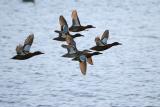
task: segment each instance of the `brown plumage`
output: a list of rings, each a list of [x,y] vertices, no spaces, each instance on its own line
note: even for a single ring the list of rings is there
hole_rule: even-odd
[[[72,16],[72,25],[69,29],[69,31],[75,32],[79,32],[85,30],[89,28],[96,28],[94,26],[90,25],[82,26],[81,24],[76,10],[73,10],[72,13],[71,18]]]
[[[100,37],[96,37],[95,40],[96,46],[89,48],[92,50],[101,51],[111,48],[113,46],[121,45],[122,44],[118,42],[114,42],[110,44],[107,43],[109,36],[109,30],[105,30],[101,37],[101,40]]]
[[[86,75],[87,65],[87,63],[85,62],[81,62],[83,61],[79,62],[80,69],[82,74],[85,75]]]
[[[66,35],[69,35],[73,38],[84,36],[85,35],[82,35],[78,33],[77,33],[73,35],[69,33],[69,30],[67,22],[63,16],[61,15],[59,18],[60,29],[62,30],[58,31],[60,30],[55,30],[55,32],[59,34],[58,37],[53,38],[53,40],[61,41],[65,41]]]
[[[32,53],[30,51],[31,46],[33,42],[34,36],[34,34],[30,34],[26,39],[24,43],[24,45],[19,44],[16,48],[17,55],[16,55],[10,59],[24,60],[32,57],[38,55],[43,54],[45,54],[39,51],[36,51]]]

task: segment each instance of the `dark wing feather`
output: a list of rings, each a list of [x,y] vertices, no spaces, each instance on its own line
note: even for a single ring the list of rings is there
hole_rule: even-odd
[[[109,30],[105,30],[102,36],[101,37],[101,41],[104,42],[102,43],[106,45],[107,43],[107,41],[109,37]]]
[[[61,15],[59,18],[59,22],[61,27],[61,31],[63,31],[64,25],[68,27],[68,25],[64,17]]]
[[[81,26],[79,18],[76,10],[73,10],[72,13],[72,26]]]
[[[25,41],[24,44],[23,48],[24,52],[29,52],[34,39],[34,34],[30,34]]]

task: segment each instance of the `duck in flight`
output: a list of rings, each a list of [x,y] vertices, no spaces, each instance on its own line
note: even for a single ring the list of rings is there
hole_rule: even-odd
[[[83,36],[85,36],[78,33],[73,35],[69,33],[69,30],[68,25],[64,17],[61,15],[59,18],[59,23],[61,28],[60,29],[62,30],[58,31],[60,30],[55,30],[55,32],[59,34],[58,37],[53,38],[53,40],[61,41],[65,41],[66,35],[70,35],[73,39],[74,38]]]
[[[114,42],[110,44],[107,43],[109,36],[109,30],[105,30],[101,37],[100,39],[100,37],[96,37],[95,40],[96,46],[95,46],[89,49],[99,51],[103,51],[112,47],[113,46],[122,45],[122,44],[118,42]]]
[[[34,34],[30,34],[27,38],[24,43],[24,45],[19,44],[16,48],[17,55],[16,55],[10,59],[23,60],[25,60],[37,55],[43,54],[45,54],[39,51],[36,51],[32,53],[31,51],[30,53],[30,49],[33,42],[34,36]]]
[[[80,69],[83,75],[87,74],[86,73],[87,67],[87,62],[92,65],[93,65],[92,56],[101,54],[103,53],[98,52],[94,52],[90,53],[92,52],[88,50],[79,51],[76,47],[76,43],[73,39],[72,37],[68,36],[67,35],[66,41],[68,45],[62,45],[62,47],[67,49],[68,53],[63,55],[63,57],[73,58],[72,60],[76,61],[80,61],[79,62]]]
[[[74,32],[79,32],[85,30],[89,28],[96,28],[92,25],[90,25],[82,26],[80,23],[80,21],[76,10],[73,10],[72,13],[71,18],[72,16],[72,25],[69,29],[69,31]]]

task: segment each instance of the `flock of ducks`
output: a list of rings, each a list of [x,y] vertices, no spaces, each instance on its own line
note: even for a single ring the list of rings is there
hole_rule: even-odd
[[[122,44],[118,42],[114,42],[110,44],[107,43],[109,36],[109,30],[105,30],[101,37],[96,36],[95,41],[96,45],[95,46],[90,48],[90,50],[81,50],[83,51],[78,50],[76,46],[76,41],[75,43],[74,38],[84,36],[79,33],[73,35],[69,33],[72,32],[78,32],[83,31],[90,28],[95,28],[94,26],[90,25],[85,25],[87,26],[81,25],[81,24],[76,10],[73,10],[72,13],[72,26],[70,27],[68,27],[68,25],[65,19],[62,15],[59,18],[60,30],[55,30],[56,33],[58,33],[58,37],[53,38],[53,40],[62,41],[66,41],[67,44],[62,44],[61,46],[67,50],[67,53],[61,56],[63,57],[72,58],[73,61],[79,61],[79,66],[81,71],[83,75],[85,75],[87,70],[87,63],[93,65],[93,63],[92,56],[101,54],[103,54],[98,51],[103,51],[112,47],[113,46],[121,45]],[[34,34],[30,34],[25,41],[23,45],[19,44],[16,48],[17,55],[12,58],[12,59],[23,60],[30,58],[37,55],[44,54],[44,53],[39,51],[31,52],[30,53],[30,49],[34,39]],[[90,51],[93,50],[95,51]]]

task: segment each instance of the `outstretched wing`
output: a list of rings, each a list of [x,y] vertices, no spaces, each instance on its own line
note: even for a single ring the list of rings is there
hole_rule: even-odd
[[[86,59],[85,55],[80,55],[79,59],[80,59],[79,63],[80,67],[80,69],[83,75],[86,75],[87,66]]]
[[[67,49],[68,54],[73,54],[77,52],[77,51],[74,47],[70,45],[65,45],[63,44],[61,45],[62,47]]]
[[[32,44],[33,43],[34,35],[35,34],[30,34],[25,41],[24,44],[23,48],[24,52],[29,52]]]
[[[20,43],[16,48],[17,55],[24,55],[23,51],[23,47]]]
[[[67,34],[69,34],[69,29],[67,25],[65,25],[64,24],[62,33]]]
[[[97,46],[104,46],[104,45],[100,38],[98,36],[95,38],[95,42]]]
[[[102,36],[101,35],[101,39],[102,43],[106,45],[107,43],[107,41],[109,37],[109,30],[105,30]]]
[[[59,18],[59,22],[61,27],[61,31],[65,30],[64,29],[64,27],[65,25],[68,29],[68,25],[64,17],[61,15]]]
[[[66,41],[68,45],[72,45],[72,46],[76,47],[76,43],[73,38],[74,37],[72,37],[69,35],[66,36]]]
[[[93,62],[92,57],[88,57],[90,58],[87,58],[87,62],[92,65],[93,65]]]
[[[73,10],[72,13],[72,26],[81,26],[80,21],[78,17],[77,11],[75,10]]]

